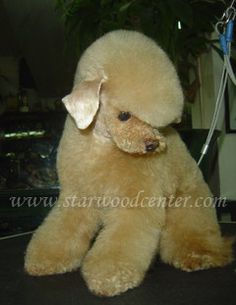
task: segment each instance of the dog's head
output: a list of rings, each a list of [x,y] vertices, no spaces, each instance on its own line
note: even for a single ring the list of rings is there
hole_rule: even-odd
[[[128,109],[119,109],[107,103],[106,98],[104,79],[98,81],[97,80],[81,82],[78,87],[74,88],[71,94],[62,99],[69,113],[73,117],[78,128],[82,130],[88,128],[91,123],[95,121],[94,127],[93,129],[94,135],[102,140],[105,139],[113,141],[121,150],[131,153],[143,154],[153,152],[159,152],[164,150],[166,146],[164,138],[157,129],[139,119]]]
[[[175,70],[165,53],[150,39],[140,33],[129,31],[114,31],[100,38],[86,50],[79,63],[75,77],[74,87],[71,93],[63,99],[66,108],[75,121],[78,129],[85,129],[95,120],[93,131],[95,135],[112,140],[121,150],[131,153],[138,153],[159,152],[165,149],[165,140],[158,131],[162,128],[173,122],[179,121],[182,112],[183,96]]]

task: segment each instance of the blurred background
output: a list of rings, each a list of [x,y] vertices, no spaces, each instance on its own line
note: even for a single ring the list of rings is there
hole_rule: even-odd
[[[79,57],[88,45],[106,32],[116,29],[128,29],[142,32],[155,40],[168,54],[177,69],[185,95],[185,106],[182,124],[177,127],[195,159],[199,158],[201,147],[205,140],[211,120],[216,99],[222,65],[222,55],[218,45],[218,37],[214,30],[215,24],[231,1],[215,0],[135,0],[131,1],[97,0],[0,0],[0,235],[33,229],[37,226],[50,208],[42,198],[48,198],[48,202],[54,201],[58,194],[59,188],[55,164],[57,148],[66,115],[60,98],[69,93],[72,87],[73,77]],[[215,196],[225,197],[227,201],[226,207],[218,209],[218,218],[229,221],[236,220],[235,214],[236,206],[236,160],[235,156],[236,146],[236,116],[235,87],[228,81],[224,105],[221,110],[220,117],[208,154],[201,165],[204,175]],[[26,203],[13,208],[13,202],[36,203],[33,209]],[[235,66],[235,49],[233,41],[232,58],[232,65]]]

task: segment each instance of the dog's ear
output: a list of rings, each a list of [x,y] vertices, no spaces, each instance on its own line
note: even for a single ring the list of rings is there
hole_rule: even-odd
[[[77,86],[74,87],[71,93],[63,98],[62,100],[67,110],[74,119],[78,128],[81,129],[86,129],[90,125],[94,118],[99,107],[100,92],[102,84],[105,80],[103,79],[92,80],[84,81],[80,82]]]

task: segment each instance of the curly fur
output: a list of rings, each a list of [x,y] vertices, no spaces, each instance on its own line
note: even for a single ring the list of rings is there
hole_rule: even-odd
[[[232,241],[222,238],[212,202],[205,208],[204,199],[212,195],[204,180],[201,173],[176,131],[166,125],[180,118],[183,102],[183,96],[175,70],[166,55],[153,41],[141,34],[129,31],[116,31],[103,36],[88,48],[79,63],[72,93],[65,98],[64,102],[70,114],[67,118],[62,138],[59,147],[57,165],[61,188],[60,196],[55,206],[33,236],[26,253],[25,268],[30,275],[43,275],[67,272],[81,267],[82,273],[89,289],[97,295],[110,296],[119,294],[140,284],[154,257],[158,252],[163,261],[185,271],[191,271],[227,265],[232,259]],[[99,206],[96,198],[126,198],[128,204],[124,207],[118,204],[115,208],[109,201],[105,206]],[[77,199],[94,197],[92,204],[83,206],[73,205],[67,200],[75,195]],[[171,195],[175,205],[167,200],[164,205],[150,205],[148,197],[169,199]],[[119,111],[130,112],[131,116],[127,121],[119,121]],[[156,147],[150,153],[147,149],[147,144],[155,143]],[[177,206],[178,199],[184,200],[185,204]],[[130,204],[135,200],[135,205]]]

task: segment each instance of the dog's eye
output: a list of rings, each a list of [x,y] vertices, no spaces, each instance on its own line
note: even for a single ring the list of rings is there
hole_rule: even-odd
[[[118,116],[118,119],[121,121],[127,121],[131,116],[132,115],[128,112],[120,112]]]

